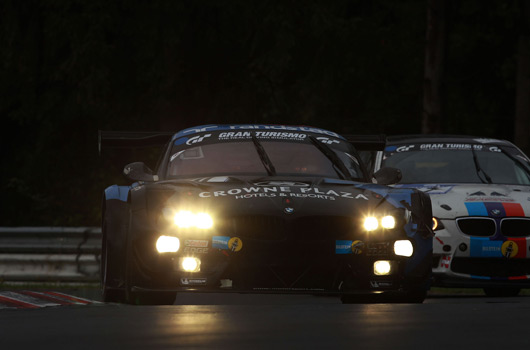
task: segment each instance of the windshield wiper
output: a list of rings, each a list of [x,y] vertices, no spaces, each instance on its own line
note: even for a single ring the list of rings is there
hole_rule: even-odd
[[[473,160],[475,165],[475,169],[477,173],[477,175],[481,181],[482,182],[491,184],[492,182],[492,180],[490,176],[481,168],[477,157],[476,152],[474,149],[473,144],[471,144],[471,151],[473,156]],[[483,174],[486,180],[486,181],[480,176],[481,172]]]
[[[255,135],[252,135],[252,140],[259,155],[260,159],[264,166],[269,176],[275,176],[276,172],[275,168],[263,147]]]
[[[321,143],[313,136],[309,136],[310,141],[314,144],[316,148],[320,150],[331,162],[334,169],[341,179],[346,180],[344,179],[353,180],[348,170],[344,164],[333,150],[328,147],[328,146]]]

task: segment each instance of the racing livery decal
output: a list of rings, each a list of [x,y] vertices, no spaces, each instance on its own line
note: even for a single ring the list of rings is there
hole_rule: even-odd
[[[102,299],[107,302],[123,302],[136,305],[173,304],[182,292],[216,292],[251,293],[269,291],[280,293],[334,294],[344,303],[352,303],[360,295],[376,295],[381,301],[422,303],[431,284],[433,238],[431,201],[428,195],[416,189],[391,187],[386,184],[397,182],[397,175],[384,183],[374,183],[354,146],[335,132],[307,126],[267,125],[206,125],[189,128],[171,135],[156,135],[155,140],[165,140],[162,156],[155,170],[140,162],[126,164],[126,178],[137,185],[107,188],[103,205],[101,274]],[[506,255],[518,254],[521,250],[507,244],[504,250]],[[123,140],[112,132],[110,145]],[[148,143],[143,132],[135,145]]]
[[[433,247],[434,262],[433,267],[434,285],[444,287],[470,287],[483,288],[487,296],[512,296],[517,294],[521,288],[530,288],[530,262],[530,195],[530,159],[515,145],[509,141],[478,137],[451,135],[399,135],[388,137],[384,150],[375,157],[372,172],[384,167],[393,167],[401,170],[402,178],[395,188],[415,188],[431,196],[433,214],[438,224],[434,229],[436,243]]]
[[[464,202],[469,216],[476,216],[507,217],[524,217],[525,215],[524,211],[521,204],[517,203],[495,202]]]
[[[226,190],[212,192],[208,191],[200,192],[199,197],[204,198],[232,196],[236,199],[245,199],[261,197],[286,197],[309,198],[332,200],[339,198],[357,199],[368,200],[367,196],[363,194],[343,191],[327,190],[316,187],[307,187],[275,186],[270,186],[266,187],[261,185],[254,187],[233,188]]]

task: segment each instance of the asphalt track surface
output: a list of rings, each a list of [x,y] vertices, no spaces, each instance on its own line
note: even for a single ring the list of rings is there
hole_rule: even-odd
[[[326,349],[330,348],[347,349],[489,349],[530,348],[530,295],[511,298],[491,298],[475,295],[466,296],[450,295],[429,297],[424,304],[362,304],[342,305],[337,298],[306,296],[226,294],[180,294],[173,306],[138,306],[98,303],[86,305],[67,305],[34,309],[0,309],[0,349],[170,349],[174,348],[193,349]]]

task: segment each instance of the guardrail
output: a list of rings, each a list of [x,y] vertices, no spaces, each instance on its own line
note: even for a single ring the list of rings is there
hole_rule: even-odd
[[[0,282],[95,282],[99,281],[101,245],[101,229],[94,227],[0,227]]]

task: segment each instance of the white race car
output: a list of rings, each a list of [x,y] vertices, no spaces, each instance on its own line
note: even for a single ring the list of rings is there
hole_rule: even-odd
[[[402,170],[402,179],[395,187],[411,187],[419,189],[431,195],[435,238],[433,248],[433,269],[434,285],[448,287],[468,287],[483,288],[487,296],[513,296],[518,294],[521,288],[530,288],[530,160],[521,150],[508,141],[464,136],[444,136],[407,135],[388,137],[384,151],[376,153],[373,172],[382,167],[393,167]]]

